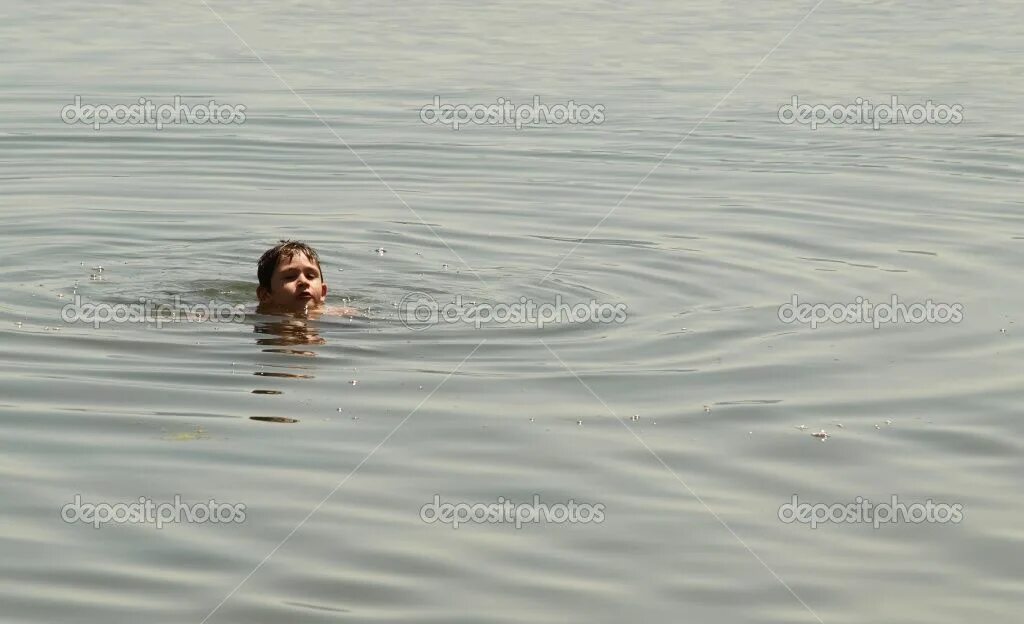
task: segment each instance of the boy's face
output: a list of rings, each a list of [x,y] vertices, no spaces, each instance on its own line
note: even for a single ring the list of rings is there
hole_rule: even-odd
[[[290,312],[301,312],[306,309],[313,309],[321,306],[328,290],[317,264],[300,251],[289,257],[281,255],[271,277],[271,286],[269,290],[261,286],[257,290],[261,308],[268,310]]]

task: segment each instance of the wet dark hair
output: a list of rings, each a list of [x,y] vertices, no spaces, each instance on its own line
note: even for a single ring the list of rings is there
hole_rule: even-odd
[[[280,240],[279,244],[266,251],[258,260],[257,274],[260,286],[271,289],[271,278],[281,258],[291,259],[297,253],[303,254],[309,259],[315,262],[322,276],[322,270],[317,252],[307,244],[292,240]]]

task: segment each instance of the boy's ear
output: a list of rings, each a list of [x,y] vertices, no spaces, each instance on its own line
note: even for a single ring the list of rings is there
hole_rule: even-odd
[[[328,292],[328,288],[327,284],[322,284],[322,292],[321,299],[326,298],[327,292]]]
[[[270,290],[262,286],[257,286],[256,292],[258,299],[261,303],[267,302],[271,297]]]

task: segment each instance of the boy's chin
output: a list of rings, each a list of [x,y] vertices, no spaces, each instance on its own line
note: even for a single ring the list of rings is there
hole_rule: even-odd
[[[296,300],[288,302],[263,302],[258,305],[257,309],[257,313],[270,314],[304,314],[322,308],[323,303],[312,299]]]

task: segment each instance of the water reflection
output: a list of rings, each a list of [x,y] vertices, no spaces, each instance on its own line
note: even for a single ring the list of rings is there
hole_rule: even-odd
[[[316,351],[288,348],[297,345],[322,345],[327,343],[309,318],[294,316],[274,316],[255,321],[253,331],[257,335],[256,344],[271,347],[262,349],[263,352],[278,353],[308,357],[313,357],[317,355]],[[264,378],[295,379],[311,379],[315,376],[305,371],[306,367],[275,364],[260,364],[260,368],[269,367],[289,369],[296,372],[288,372],[261,370],[255,371],[253,375]],[[256,394],[283,394],[281,390],[256,389],[251,391]],[[257,420],[270,420],[274,422],[287,422],[267,417],[252,417]]]
[[[275,317],[271,320],[262,320],[254,323],[254,332],[265,337],[257,337],[256,344],[261,345],[284,347],[300,345],[321,345],[326,344],[326,340],[322,337],[314,324],[307,318],[294,316]],[[284,353],[305,356],[317,356],[314,351],[283,348],[268,348],[262,350],[266,352]]]

